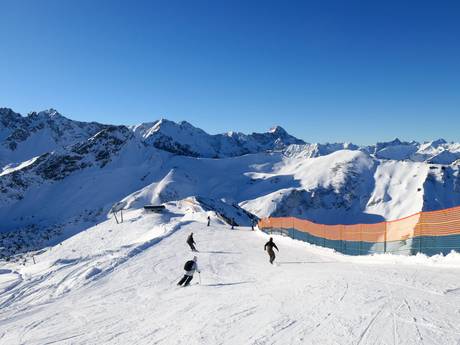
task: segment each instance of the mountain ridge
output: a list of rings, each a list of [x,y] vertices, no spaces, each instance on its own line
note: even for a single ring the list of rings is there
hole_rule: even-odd
[[[442,138],[421,143],[416,141],[402,141],[397,138],[391,141],[361,146],[350,143],[309,143],[293,136],[280,126],[275,126],[263,133],[254,132],[250,134],[231,131],[218,134],[210,134],[186,121],[176,122],[162,118],[155,121],[142,123],[137,125],[120,125],[129,129],[144,143],[169,152],[182,155],[207,158],[219,158],[234,157],[251,153],[276,150],[284,150],[292,154],[293,148],[289,149],[290,145],[295,145],[311,153],[311,158],[328,154],[343,149],[364,151],[380,159],[422,161],[437,164],[451,164],[460,159],[460,143],[448,142]],[[54,109],[37,112],[30,112],[27,116],[23,116],[9,108],[0,108],[0,164],[3,166],[9,163],[20,163],[40,154],[65,147],[90,138],[98,132],[113,125],[103,124],[96,122],[85,122],[72,120],[64,116]],[[41,131],[42,137],[46,136],[52,140],[32,140]],[[29,140],[32,147],[24,148]]]

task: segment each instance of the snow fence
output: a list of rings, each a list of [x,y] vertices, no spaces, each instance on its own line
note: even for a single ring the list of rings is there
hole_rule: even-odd
[[[453,250],[460,253],[460,206],[442,210],[418,213],[401,219],[373,224],[333,225],[326,225],[314,223],[309,221],[292,217],[281,217],[261,219],[258,224],[260,230],[270,234],[279,234],[317,245],[334,249],[339,252],[350,255],[363,255],[377,253],[390,253],[410,255],[421,253],[428,255],[447,254]]]

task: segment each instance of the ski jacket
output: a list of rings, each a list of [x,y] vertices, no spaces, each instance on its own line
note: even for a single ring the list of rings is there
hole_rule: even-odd
[[[278,252],[279,250],[276,245],[273,241],[269,241],[265,244],[264,249],[265,250],[267,250],[267,246],[268,247],[268,251],[273,251],[273,247],[274,249],[275,247]]]
[[[190,276],[194,276],[192,275],[196,272],[195,271],[201,272],[199,270],[196,262],[194,262],[194,263],[191,270],[187,271],[186,271],[185,275]]]
[[[190,245],[193,244],[195,244],[195,242],[193,238],[193,235],[190,234],[188,237],[186,242]]]

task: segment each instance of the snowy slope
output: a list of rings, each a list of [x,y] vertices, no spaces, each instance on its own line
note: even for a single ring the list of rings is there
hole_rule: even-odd
[[[260,216],[268,214],[278,216],[295,216],[326,224],[351,224],[359,222],[369,223],[400,218],[420,211],[424,206],[424,192],[423,187],[427,177],[429,169],[427,165],[423,163],[390,161],[383,161],[377,160],[360,151],[341,150],[328,155],[311,159],[296,157],[283,160],[282,164],[278,165],[275,173],[252,175],[260,179],[286,179],[290,177],[297,185],[291,182],[284,186],[278,183],[280,188],[255,199],[242,202],[242,206],[248,210]],[[446,188],[445,194],[439,193],[439,199],[443,206],[460,202],[459,193],[450,188]],[[446,195],[452,195],[456,200],[446,200]],[[456,176],[453,181],[459,181]]]
[[[34,256],[36,264],[29,257],[25,265],[10,263],[0,263],[0,344],[182,344],[421,344],[430,345],[457,344],[460,340],[460,259],[458,254],[428,258],[421,256],[404,258],[388,255],[352,258],[286,238],[274,238],[280,250],[276,266],[271,266],[262,248],[268,236],[242,228],[232,231],[211,213],[202,212],[186,201],[168,203],[168,212],[161,214],[146,214],[136,208],[125,212],[125,223],[117,225],[112,218]],[[184,262],[193,256],[184,242],[190,232],[194,232],[199,251],[198,260],[201,276],[196,275],[190,287],[180,288],[175,285],[181,276]],[[212,216],[212,227],[205,227],[205,221],[208,214]]]
[[[100,221],[116,203],[123,202],[126,208],[175,201],[191,197],[206,198],[215,210],[222,204],[231,207],[235,205],[258,217],[292,215],[328,224],[365,222],[369,223],[402,217],[423,210],[444,208],[460,204],[460,180],[458,168],[438,166],[431,170],[426,163],[413,162],[380,161],[361,151],[340,150],[325,156],[305,159],[301,156],[286,156],[281,152],[252,154],[224,159],[210,159],[179,156],[151,147],[145,147],[126,131],[114,128],[104,135],[100,134],[89,145],[73,147],[68,151],[46,155],[27,165],[23,170],[0,176],[0,190],[5,191],[0,198],[0,216],[3,221],[0,236],[0,247],[8,248],[7,253],[26,250],[39,247],[46,244],[49,237],[74,233],[89,223]],[[137,197],[135,204],[125,198],[134,193]],[[17,233],[17,241],[11,241],[12,232]]]
[[[325,223],[366,221],[370,222],[407,215],[419,211],[423,206],[423,186],[428,170],[425,165],[410,162],[380,163],[363,152],[343,150],[326,156],[308,159],[296,157],[286,157],[280,153],[262,153],[226,159],[197,159],[192,157],[174,156],[163,151],[142,147],[127,134],[121,139],[113,136],[116,131],[87,149],[87,154],[81,156],[79,147],[62,154],[53,154],[39,159],[25,168],[23,174],[10,173],[0,177],[0,187],[6,192],[2,194],[0,214],[6,220],[3,225],[5,231],[32,224],[47,224],[60,223],[94,210],[101,215],[108,212],[112,205],[127,195],[134,192],[148,195],[148,203],[160,203],[198,196],[224,201],[229,204],[237,204],[259,217],[274,215],[296,215]],[[441,205],[446,206],[457,203],[459,193],[448,188],[450,197]],[[107,140],[119,140],[119,145],[106,145]],[[400,189],[399,185],[408,185],[407,189]],[[440,203],[443,196],[439,193]]]
[[[439,140],[422,144],[397,140],[366,147],[359,147],[350,143],[307,144],[291,136],[278,126],[265,133],[242,134],[233,132],[211,135],[186,122],[176,123],[165,119],[130,127],[77,122],[66,118],[53,110],[21,116],[8,109],[0,109],[0,162],[7,161],[0,171],[0,259],[55,243],[103,220],[115,204],[123,204],[125,208],[139,207],[147,203],[157,204],[193,198],[205,208],[221,214],[223,220],[235,217],[236,223],[249,225],[251,217],[295,216],[326,224],[371,223],[399,218],[424,210],[432,210],[460,205],[460,176],[457,155],[460,151],[460,145]],[[48,144],[39,145],[38,138],[50,140]]]

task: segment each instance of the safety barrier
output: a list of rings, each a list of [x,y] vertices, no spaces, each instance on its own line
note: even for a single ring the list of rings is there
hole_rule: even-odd
[[[309,221],[292,217],[264,218],[258,222],[259,229],[267,233],[279,234],[321,246],[331,248],[348,255],[362,255],[376,253],[395,253],[409,255],[420,253],[431,255],[442,253],[447,254],[453,250],[460,252],[460,206],[448,209],[418,213],[401,219],[372,224],[336,225],[326,225],[314,223]]]

